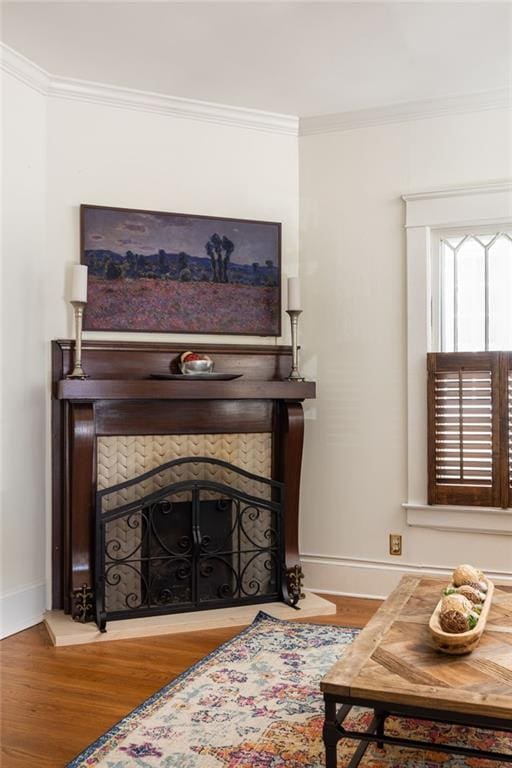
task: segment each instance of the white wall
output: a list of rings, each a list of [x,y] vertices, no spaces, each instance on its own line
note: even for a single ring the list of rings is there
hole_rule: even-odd
[[[79,261],[79,205],[86,203],[277,221],[282,221],[283,275],[298,272],[298,141],[295,135],[185,118],[136,109],[102,105],[89,96],[87,100],[41,95],[9,74],[5,74],[4,108],[7,124],[4,134],[6,166],[5,244],[6,296],[5,304],[7,349],[3,366],[15,371],[4,378],[7,410],[4,433],[9,447],[5,455],[4,536],[4,635],[39,621],[44,607],[45,581],[49,604],[50,570],[50,423],[50,340],[73,335],[72,317],[66,297],[70,263]],[[204,337],[166,334],[114,334],[115,338],[186,341],[187,346]],[[15,593],[27,585],[37,588],[37,599],[30,604],[30,615],[22,611]],[[224,342],[274,343],[272,338],[223,337]],[[108,338],[108,334],[92,334],[88,336]]]
[[[84,203],[277,221],[283,224],[283,272],[296,274],[298,269],[298,145],[296,137],[171,117],[74,100],[51,98],[48,104],[48,265],[51,277],[46,283],[48,312],[47,338],[69,336],[72,332],[70,307],[63,299],[65,292],[65,265],[79,259],[79,204]],[[145,338],[153,340],[187,339],[187,345],[201,337],[153,334],[115,334],[116,338]],[[225,343],[234,342],[273,343],[271,339],[238,337],[222,337]],[[93,339],[99,335],[91,333],[86,336]],[[283,331],[288,329],[283,319]]]
[[[2,80],[2,158],[3,162],[2,259],[2,481],[1,539],[2,555],[0,598],[3,634],[11,634],[38,620],[45,605],[45,432],[47,346],[44,332],[45,308],[43,297],[46,276],[45,243],[46,98],[12,77],[4,76]]]
[[[304,295],[302,334],[304,370],[318,381],[318,401],[308,408],[302,501],[301,551],[304,555],[307,586],[345,593],[386,595],[402,573],[426,568],[433,573],[461,562],[475,562],[490,571],[512,572],[512,537],[436,531],[407,527],[402,503],[407,501],[406,384],[406,264],[403,193],[429,188],[485,182],[512,176],[512,116],[503,109],[412,121],[302,137],[300,141],[300,270]],[[404,548],[402,558],[388,556],[388,533],[402,533]]]

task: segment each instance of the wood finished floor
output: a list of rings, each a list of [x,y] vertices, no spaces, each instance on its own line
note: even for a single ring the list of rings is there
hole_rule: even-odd
[[[238,627],[209,631],[59,648],[53,648],[44,627],[40,624],[2,641],[0,645],[1,661],[1,738],[0,765],[4,768],[60,768],[110,727],[153,693],[239,631]],[[376,600],[324,596],[337,605],[337,615],[308,619],[304,621],[355,627],[363,627],[381,603]]]

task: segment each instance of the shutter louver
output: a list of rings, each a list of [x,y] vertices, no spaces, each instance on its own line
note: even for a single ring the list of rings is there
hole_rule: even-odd
[[[460,371],[456,373],[436,373],[435,395],[436,403],[436,483],[474,484],[488,487],[492,486],[492,393],[490,372],[472,372]]]
[[[499,449],[500,429],[498,404],[499,398],[499,358],[497,353],[432,353],[428,357],[429,497],[429,504],[492,506],[501,506]]]

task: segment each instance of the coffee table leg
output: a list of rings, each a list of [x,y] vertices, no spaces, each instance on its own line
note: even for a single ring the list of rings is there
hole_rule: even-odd
[[[374,713],[376,721],[376,736],[384,736],[385,719],[386,719],[388,713],[382,710],[375,709]],[[382,741],[377,741],[376,744],[379,749],[383,749],[384,745]]]
[[[325,748],[326,761],[325,762],[326,768],[337,768],[337,748],[336,744],[332,745],[327,745],[326,743]]]
[[[336,708],[336,702],[326,695],[324,696],[325,706],[325,717],[323,729],[323,738],[325,749],[325,764],[326,768],[337,768],[337,744],[340,738],[337,731]]]

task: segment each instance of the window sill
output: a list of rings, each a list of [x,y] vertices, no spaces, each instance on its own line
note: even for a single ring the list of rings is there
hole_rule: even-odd
[[[512,509],[505,509],[490,507],[478,507],[431,505],[407,502],[401,505],[406,511],[406,521],[409,526],[445,531],[454,531],[471,533],[512,536]]]

